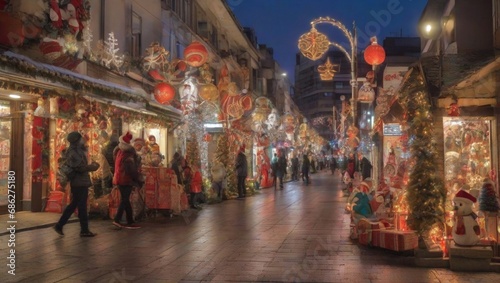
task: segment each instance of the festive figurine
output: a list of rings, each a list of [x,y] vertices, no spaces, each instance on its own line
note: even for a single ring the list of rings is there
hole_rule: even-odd
[[[479,209],[485,216],[485,227],[486,237],[495,239],[496,237],[497,217],[500,207],[495,190],[494,183],[490,179],[486,178],[483,182],[479,197]]]
[[[454,209],[455,211],[455,222],[452,231],[453,239],[457,245],[466,246],[471,246],[476,244],[479,240],[480,229],[478,224],[476,220],[477,216],[472,210],[472,206],[476,201],[476,197],[465,191],[462,188],[455,196],[453,200],[455,205]]]

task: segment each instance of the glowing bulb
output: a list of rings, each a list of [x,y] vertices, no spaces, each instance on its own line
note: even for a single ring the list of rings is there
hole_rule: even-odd
[[[428,33],[430,33],[431,29],[432,31],[432,26],[429,24],[427,24],[425,28],[425,31]]]

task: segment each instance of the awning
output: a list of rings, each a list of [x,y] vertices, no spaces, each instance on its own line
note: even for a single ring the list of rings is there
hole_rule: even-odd
[[[37,87],[51,89],[61,89],[66,94],[71,93],[72,95],[76,91],[80,92],[84,94],[90,93],[111,99],[125,101],[135,101],[146,102],[147,98],[141,93],[134,89],[118,84],[84,75],[59,67],[44,63],[38,62],[26,56],[9,51],[0,54],[0,81],[4,80],[3,84],[11,83],[24,84]]]

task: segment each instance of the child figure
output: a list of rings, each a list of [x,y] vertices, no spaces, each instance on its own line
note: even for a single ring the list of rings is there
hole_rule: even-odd
[[[190,188],[191,200],[192,200],[191,207],[197,209],[202,209],[199,202],[200,202],[202,191],[202,178],[201,173],[197,165],[193,165],[191,175],[192,175]]]

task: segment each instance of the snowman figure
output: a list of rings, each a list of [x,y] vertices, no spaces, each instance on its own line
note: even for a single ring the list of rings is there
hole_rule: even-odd
[[[454,204],[455,218],[455,222],[452,231],[453,238],[456,244],[462,246],[471,246],[476,244],[479,240],[480,229],[478,224],[476,220],[477,216],[472,210],[472,206],[476,201],[476,197],[462,189],[458,191],[453,200]]]

